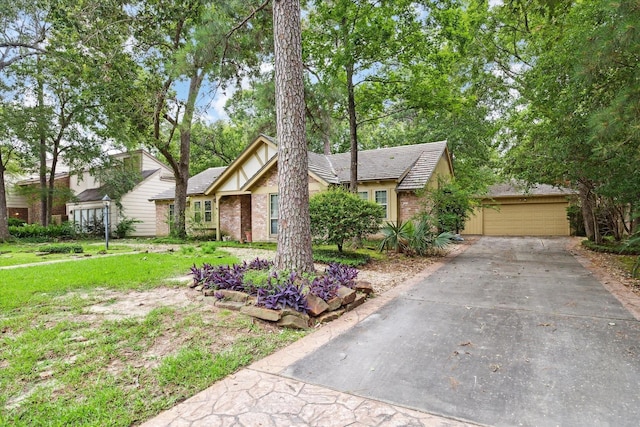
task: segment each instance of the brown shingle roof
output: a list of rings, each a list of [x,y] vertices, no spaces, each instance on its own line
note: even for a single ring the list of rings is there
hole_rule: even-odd
[[[446,147],[446,141],[435,142],[360,151],[358,155],[358,181],[395,180],[399,182],[398,190],[410,190],[422,188],[431,176]],[[350,152],[326,156],[332,165],[340,182],[349,182],[350,176]]]
[[[202,172],[188,179],[187,195],[190,196],[203,194],[206,189],[214,182],[216,178],[222,174],[227,167],[212,167],[214,168],[209,168]],[[175,198],[175,188],[171,188],[149,199],[150,200],[171,200]]]
[[[490,187],[487,196],[492,198],[497,197],[535,196],[544,196],[567,195],[576,194],[576,191],[568,188],[552,186],[545,184],[535,184],[528,187],[525,183],[517,181],[512,181],[508,183],[497,184]]]
[[[358,151],[358,181],[397,181],[399,190],[415,190],[423,187],[431,177],[439,160],[445,153],[447,145],[446,141]],[[348,183],[350,179],[350,153],[345,153],[326,155],[308,152],[308,170],[330,184]],[[224,167],[211,168],[189,179],[188,195],[202,194],[224,171]],[[155,196],[149,200],[172,200],[176,196],[173,188]],[[264,135],[262,136],[275,144],[275,140]]]

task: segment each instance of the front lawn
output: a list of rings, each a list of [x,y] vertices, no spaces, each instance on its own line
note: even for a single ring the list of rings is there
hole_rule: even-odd
[[[238,261],[217,250],[212,253],[196,248],[192,250],[112,256],[97,255],[84,260],[0,270],[0,425],[117,425],[126,426],[142,422],[194,394],[241,367],[299,338],[305,333],[278,329],[231,311],[221,310],[182,286],[175,286],[175,278],[187,274],[194,263],[229,264]]]
[[[41,252],[41,248],[52,245],[50,243],[36,244],[18,244],[0,243],[0,267],[25,264],[37,263],[55,260],[66,259],[73,259],[100,255],[105,252],[105,246],[104,242],[98,243],[81,241],[74,244],[83,247],[83,253],[54,253],[46,254]],[[127,245],[117,244],[115,245],[110,245],[108,253],[115,254],[135,251],[135,248]]]

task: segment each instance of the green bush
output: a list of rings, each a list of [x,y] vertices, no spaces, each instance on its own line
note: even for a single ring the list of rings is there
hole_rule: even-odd
[[[83,253],[83,248],[81,245],[73,244],[53,244],[39,247],[38,250],[39,252],[51,254],[58,253]]]
[[[328,191],[318,193],[310,198],[309,205],[311,224],[311,233],[315,243],[334,244],[338,246],[338,251],[342,253],[343,243],[348,240],[355,238],[361,238],[369,234],[374,234],[378,232],[384,214],[383,207],[371,202],[363,200],[357,195],[340,188],[333,188]]]
[[[613,243],[615,242],[599,244],[589,240],[583,240],[582,243],[583,246],[595,252],[599,252],[615,254],[628,255],[640,255],[640,245],[636,245],[632,244],[630,245],[619,243]]]
[[[124,238],[128,236],[137,229],[136,228],[135,224],[143,222],[132,218],[123,217],[118,223],[115,228],[114,233],[116,237],[120,238]]]
[[[209,242],[202,244],[200,248],[202,253],[205,254],[212,254],[214,253],[216,249],[216,245],[212,242]]]
[[[27,224],[20,226],[10,226],[9,229],[10,234],[14,237],[22,239],[45,239],[43,240],[51,239],[72,238],[74,235],[74,231],[73,226],[69,223],[65,223],[61,225],[52,225],[45,227],[38,224]]]
[[[22,219],[10,217],[9,219],[8,217],[8,226],[13,227],[21,226],[27,223],[23,220]]]

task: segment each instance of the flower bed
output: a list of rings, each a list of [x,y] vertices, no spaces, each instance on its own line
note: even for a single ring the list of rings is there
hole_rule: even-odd
[[[200,267],[192,266],[191,271],[193,279],[191,287],[207,296],[216,298],[216,305],[229,309],[238,310],[248,315],[265,320],[276,322],[281,326],[297,328],[305,328],[333,320],[344,313],[362,304],[374,290],[368,282],[357,282],[358,269],[337,263],[329,264],[324,274],[312,277],[292,273],[272,272],[273,263],[257,258],[252,261],[230,266],[212,266],[206,263]]]

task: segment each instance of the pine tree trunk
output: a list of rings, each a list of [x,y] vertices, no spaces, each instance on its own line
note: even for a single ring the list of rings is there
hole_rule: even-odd
[[[300,8],[299,0],[275,0],[273,4],[274,32],[276,107],[278,151],[278,243],[274,266],[278,270],[290,270],[304,273],[314,271],[311,243],[309,205],[308,170],[308,158],[305,127],[305,110],[301,45]]]

